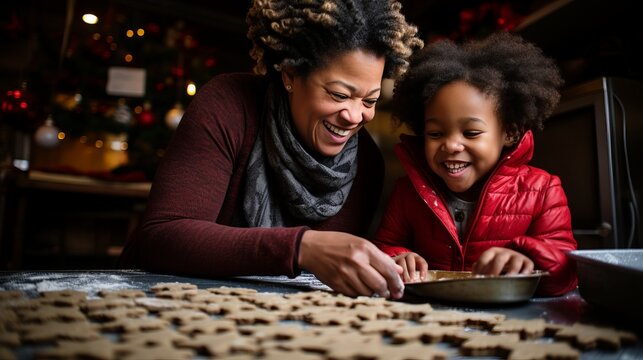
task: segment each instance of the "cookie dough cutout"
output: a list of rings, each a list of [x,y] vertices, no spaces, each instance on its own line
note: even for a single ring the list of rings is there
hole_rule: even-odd
[[[505,316],[501,314],[488,313],[482,312],[465,312],[453,310],[436,310],[425,315],[419,319],[419,322],[424,324],[431,323],[438,323],[442,325],[460,325],[477,326],[485,328],[488,328],[497,324],[504,320]]]
[[[503,345],[516,343],[520,341],[520,336],[516,333],[496,335],[489,335],[480,333],[478,334],[473,334],[465,341],[460,346],[461,353],[468,356],[489,356],[500,355],[501,351],[501,346]]]
[[[87,321],[86,316],[81,311],[76,308],[68,307],[59,307],[48,305],[44,305],[34,310],[28,310],[30,311],[23,310],[18,313],[20,320],[26,323],[45,323],[53,321],[60,322],[72,322]]]
[[[379,359],[396,360],[447,360],[449,357],[449,353],[443,349],[438,348],[434,345],[428,345],[417,342],[398,345],[381,345],[378,352]]]
[[[36,353],[36,358],[41,359],[85,359],[110,360],[115,358],[115,345],[108,338],[102,338],[98,339],[80,342],[76,341],[59,341],[56,347],[52,347],[41,350]]]
[[[220,309],[221,313],[226,315],[231,314],[249,311],[256,311],[260,309],[256,306],[247,302],[233,301],[235,302],[230,302],[220,305]]]
[[[163,299],[157,298],[140,297],[134,299],[136,305],[141,306],[145,308],[151,312],[156,312],[168,310],[175,310],[188,307],[190,303],[180,300]]]
[[[382,341],[380,335],[366,335],[354,332],[340,333],[331,332],[312,337],[313,336],[298,337],[291,340],[279,344],[278,347],[284,350],[292,350],[307,351],[322,354],[327,354],[336,349],[335,357],[327,356],[327,358],[351,358],[357,354],[352,351],[359,350],[372,349]],[[362,353],[362,358],[369,358],[369,357]],[[343,352],[340,354],[340,348]],[[368,355],[372,355],[369,351]]]
[[[211,356],[220,357],[231,354],[235,352],[239,352],[253,354],[259,353],[260,348],[254,339],[242,336],[234,332],[227,332],[229,333],[215,334],[200,334],[188,339],[179,341],[176,346],[193,349],[201,353],[205,353]]]
[[[236,296],[253,294],[259,292],[254,289],[245,288],[241,287],[230,287],[222,286],[215,288],[210,288],[204,289],[214,294],[223,295],[232,295]]]
[[[8,325],[17,323],[19,320],[18,316],[14,310],[7,308],[0,308],[0,325]],[[1,328],[0,331],[1,333]]]
[[[159,313],[159,318],[170,322],[174,324],[180,325],[184,325],[189,323],[193,321],[205,320],[210,318],[208,314],[199,311],[187,309],[180,309],[174,310],[163,311]]]
[[[13,348],[18,347],[21,345],[20,338],[18,333],[10,332],[0,332],[0,346]]]
[[[123,318],[140,318],[144,317],[148,315],[148,311],[146,309],[139,307],[132,307],[128,308],[117,308],[111,309],[97,310],[89,312],[87,316],[92,320],[101,322],[114,321]]]
[[[151,331],[164,329],[169,327],[170,324],[165,320],[156,318],[123,318],[110,322],[101,325],[101,329],[105,331],[118,331],[128,333],[146,331]]]
[[[267,295],[257,296],[258,295],[250,296],[246,295],[240,297],[241,299],[257,306],[263,309],[267,310],[271,310],[284,312],[288,312],[300,309],[306,306],[300,301],[286,298],[282,296],[271,295]]]
[[[550,359],[565,360],[575,360],[580,358],[580,352],[570,346],[566,343],[561,343],[557,342],[553,343],[545,343],[529,341],[527,342],[521,341],[516,343],[502,344],[499,347],[506,356],[508,360],[546,360]]]
[[[420,341],[424,343],[431,343],[448,342],[459,343],[469,338],[471,333],[465,331],[463,326],[455,325],[441,325],[433,323],[434,324],[426,324],[422,325],[401,327],[392,331],[391,342],[395,344],[406,343],[416,341]]]
[[[382,307],[369,306],[360,304],[347,311],[350,313],[358,317],[359,319],[368,321],[377,320],[390,319],[394,316],[392,312],[386,308]]]
[[[83,302],[87,299],[87,293],[83,291],[78,291],[69,289],[65,289],[66,290],[46,291],[40,292],[40,299],[43,304],[49,304],[58,306],[71,307],[77,307]]]
[[[361,321],[357,316],[338,309],[328,308],[328,310],[318,312],[314,312],[304,318],[304,321],[308,322],[308,323],[320,326],[327,326],[331,325],[342,326],[346,325],[357,324],[361,322]]]
[[[118,290],[100,290],[98,293],[99,296],[105,299],[112,299],[117,298],[126,299],[130,299],[146,297],[146,293],[139,289],[122,289]]]
[[[237,330],[237,326],[235,321],[224,319],[213,319],[209,318],[204,320],[193,321],[184,325],[179,326],[177,329],[178,332],[191,336],[194,336],[200,334],[215,334],[228,332],[232,332]]]
[[[388,308],[393,314],[394,319],[417,320],[433,312],[433,310],[430,304],[416,304],[398,303],[394,303]]]
[[[1,291],[0,292],[0,303],[7,301],[16,300],[26,298],[26,294],[23,291],[19,290],[3,290]]]
[[[16,359],[15,355],[11,349],[1,346],[0,347],[0,359],[9,360],[14,360]]]
[[[358,328],[360,333],[365,334],[375,334],[390,335],[397,329],[405,327],[409,325],[409,323],[407,320],[393,319],[387,319],[383,320],[379,320],[365,321],[353,325]]]
[[[266,360],[321,360],[326,359],[320,355],[309,353],[301,351],[286,351],[278,349],[270,349],[265,351],[261,359]],[[231,358],[225,358],[229,360],[234,360]]]
[[[516,333],[520,335],[521,339],[526,340],[533,340],[544,336],[547,325],[543,319],[531,319],[527,320],[519,319],[505,319],[505,320],[493,326],[491,330],[492,333]]]
[[[573,345],[582,349],[606,348],[613,349],[618,349],[623,345],[636,343],[638,340],[636,335],[632,332],[617,330],[613,328],[605,327],[601,327],[590,325],[577,323],[570,326],[563,326],[558,330],[554,336],[556,339],[568,341]]]
[[[157,293],[165,291],[171,291],[194,290],[198,290],[198,287],[196,285],[189,283],[174,282],[172,283],[157,283],[150,288],[153,293]]]
[[[294,324],[285,324],[283,325],[275,325],[253,326],[241,326],[237,329],[239,333],[253,338],[260,342],[263,342],[269,340],[291,340],[304,334],[305,330],[302,326]]]
[[[136,303],[132,299],[126,298],[110,298],[106,299],[91,299],[84,302],[80,306],[83,311],[90,312],[102,310],[114,309],[121,308],[131,308],[136,306]]]
[[[354,301],[354,299],[343,295],[337,295],[320,297],[311,299],[312,304],[317,306],[339,308],[352,308]]]
[[[138,344],[142,346],[172,346],[182,341],[189,339],[189,337],[183,334],[178,333],[170,329],[159,330],[136,333],[126,333],[121,336],[121,342],[130,345]]]
[[[165,345],[157,346],[149,346],[145,347],[137,344],[120,344],[117,348],[117,358],[123,360],[159,359],[188,360],[194,358],[194,351],[187,349],[178,349],[172,346]]]
[[[44,324],[21,324],[17,329],[21,336],[21,341],[28,343],[34,343],[58,340],[92,340],[101,338],[97,325],[87,322],[59,323],[61,322],[51,322]]]
[[[269,311],[258,309],[260,310],[233,312],[225,315],[224,319],[235,321],[238,325],[259,324],[274,324],[280,321],[282,317],[279,313],[269,312]]]

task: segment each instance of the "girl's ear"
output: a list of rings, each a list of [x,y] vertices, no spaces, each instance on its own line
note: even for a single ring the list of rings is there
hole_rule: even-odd
[[[519,133],[515,132],[506,132],[505,135],[504,146],[506,147],[510,147],[516,144],[520,140],[520,136]]]

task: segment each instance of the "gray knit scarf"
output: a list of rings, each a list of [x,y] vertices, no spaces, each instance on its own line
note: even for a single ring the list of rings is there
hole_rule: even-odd
[[[286,93],[277,91],[272,85],[267,88],[261,127],[249,159],[243,208],[248,227],[275,227],[292,225],[295,219],[309,221],[321,221],[336,214],[342,207],[347,198],[357,171],[357,134],[350,139],[341,153],[333,157],[314,157],[302,146],[293,133],[290,109]]]

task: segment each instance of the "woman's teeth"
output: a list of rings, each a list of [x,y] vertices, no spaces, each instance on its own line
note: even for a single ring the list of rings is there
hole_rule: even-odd
[[[461,171],[468,166],[469,166],[469,163],[464,163],[460,162],[454,163],[449,163],[445,162],[444,164],[447,169],[448,172],[451,173],[457,173]]]
[[[343,130],[332,125],[324,121],[323,123],[326,128],[333,133],[339,136],[347,136],[350,134],[350,130]]]

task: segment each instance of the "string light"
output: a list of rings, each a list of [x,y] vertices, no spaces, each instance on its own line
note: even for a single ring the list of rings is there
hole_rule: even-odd
[[[186,88],[186,91],[189,96],[194,96],[196,93],[196,86],[194,82],[189,82]]]
[[[82,20],[86,23],[92,25],[97,24],[98,22],[98,18],[96,15],[89,13],[87,13],[82,15]]]
[[[184,113],[183,105],[179,102],[177,102],[174,107],[167,112],[165,119],[167,125],[170,129],[175,130],[180,122]]]

